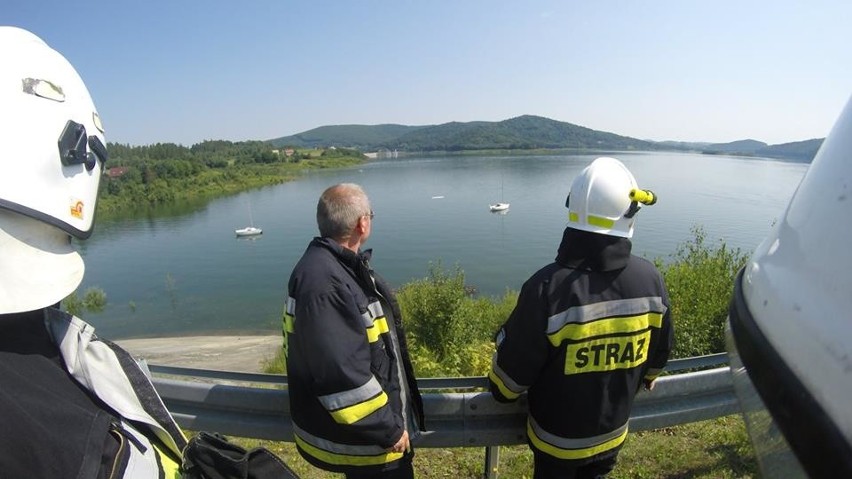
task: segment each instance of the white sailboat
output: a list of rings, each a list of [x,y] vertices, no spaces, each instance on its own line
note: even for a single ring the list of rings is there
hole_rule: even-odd
[[[488,205],[491,212],[497,212],[505,211],[509,210],[510,204],[503,201],[503,181],[501,176],[500,195],[500,202]]]
[[[249,201],[248,206],[250,222],[250,226],[234,230],[237,237],[241,237],[254,236],[262,234],[262,229],[254,226],[253,221],[250,202]]]

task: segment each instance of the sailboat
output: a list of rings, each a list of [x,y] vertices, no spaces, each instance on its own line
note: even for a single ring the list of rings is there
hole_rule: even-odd
[[[262,234],[262,229],[254,226],[253,223],[253,219],[251,209],[251,205],[249,201],[248,206],[250,222],[250,226],[243,228],[234,230],[237,237],[243,237],[254,236]]]
[[[498,212],[505,211],[509,209],[510,204],[503,202],[503,181],[501,176],[500,197],[501,201],[497,203],[491,204],[489,206],[489,210],[492,212]]]

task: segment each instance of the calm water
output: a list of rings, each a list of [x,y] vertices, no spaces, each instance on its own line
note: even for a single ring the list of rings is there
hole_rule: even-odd
[[[150,217],[99,223],[92,238],[79,246],[88,267],[82,289],[93,285],[106,290],[109,304],[103,313],[84,315],[102,335],[112,338],[239,332],[278,332],[288,274],[316,232],[315,207],[318,196],[329,185],[344,181],[361,183],[370,195],[376,216],[368,247],[374,248],[374,267],[395,286],[426,276],[430,262],[441,261],[445,267],[459,266],[465,271],[467,283],[488,296],[519,288],[528,275],[552,260],[568,215],[563,202],[573,177],[597,155],[448,158],[441,157],[376,161],[353,169],[317,172],[295,181],[201,204],[163,210]],[[752,251],[784,209],[808,165],[769,160],[673,153],[615,153],[633,172],[640,186],[657,192],[660,201],[638,213],[633,252],[651,258],[672,256],[678,245],[692,238],[691,227],[701,225],[712,242],[723,240],[730,246]],[[232,230],[248,225],[249,214],[265,234],[252,239],[236,239]],[[512,205],[507,214],[490,213],[487,205],[500,200],[502,183],[502,199]]]

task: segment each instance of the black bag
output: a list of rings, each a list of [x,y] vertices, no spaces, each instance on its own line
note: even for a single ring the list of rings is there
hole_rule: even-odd
[[[261,447],[254,448],[248,451],[241,447],[228,441],[226,437],[216,433],[201,432],[190,440],[183,454],[183,463],[181,469],[183,479],[298,479],[298,475],[287,466],[283,461],[270,451]]]

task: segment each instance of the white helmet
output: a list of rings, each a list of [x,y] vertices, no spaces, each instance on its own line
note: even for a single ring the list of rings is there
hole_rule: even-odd
[[[0,314],[27,311],[55,304],[76,289],[83,277],[83,261],[70,244],[70,235],[80,239],[86,239],[92,232],[98,186],[107,155],[101,122],[88,91],[78,74],[66,59],[33,34],[20,28],[0,26],[0,168],[3,172],[0,176]]]
[[[638,189],[636,180],[627,168],[617,159],[606,157],[600,157],[587,166],[573,181],[566,205],[568,209],[569,226],[576,229],[595,233],[628,238],[632,237],[636,212],[640,209],[639,203],[652,204],[656,203],[656,197],[651,191]]]

